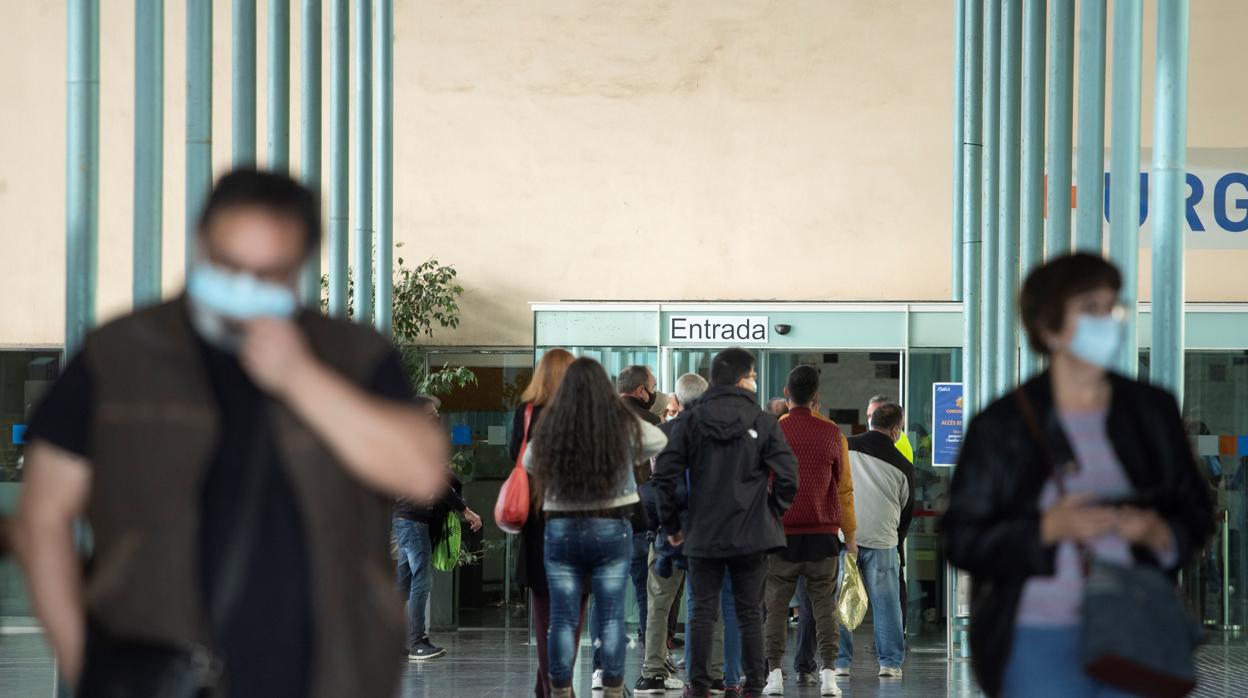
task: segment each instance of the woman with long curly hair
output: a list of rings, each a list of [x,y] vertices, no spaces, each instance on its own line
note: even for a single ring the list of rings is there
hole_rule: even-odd
[[[545,517],[541,515],[541,486],[535,477],[530,477],[530,489],[532,498],[530,514],[520,532],[515,567],[515,582],[530,590],[530,608],[535,635],[539,667],[534,690],[535,698],[550,698],[551,692],[548,673],[547,634],[550,614],[549,594],[544,564]],[[519,457],[533,434],[545,409],[553,400],[568,368],[575,358],[570,352],[560,347],[546,351],[539,362],[529,383],[521,397],[522,404],[514,410],[509,450],[513,462]]]
[[[581,622],[583,586],[587,578],[595,600],[593,606],[603,666],[604,698],[623,697],[625,640],[624,611],[632,548],[632,528],[628,517],[631,508],[640,501],[632,465],[658,454],[668,440],[660,430],[636,417],[620,399],[601,364],[585,357],[571,363],[553,401],[549,404],[525,454],[525,462],[541,485],[545,518],[545,566],[550,597],[550,622],[547,641],[553,698],[570,698],[577,629]]]

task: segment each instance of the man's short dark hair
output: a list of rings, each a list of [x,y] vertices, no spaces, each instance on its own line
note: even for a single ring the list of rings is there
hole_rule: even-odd
[[[896,428],[900,428],[903,422],[904,414],[901,406],[894,402],[886,402],[875,409],[870,419],[870,427],[877,430],[890,431]]]
[[[1117,293],[1122,289],[1122,278],[1118,269],[1097,254],[1076,253],[1056,258],[1034,270],[1024,282],[1019,299],[1021,320],[1032,349],[1043,356],[1051,353],[1043,339],[1043,333],[1060,333],[1063,327],[1067,303],[1072,296],[1107,287]]]
[[[439,410],[441,407],[441,400],[434,396],[422,394],[413,396],[412,400],[412,404],[418,408],[425,409],[431,407],[435,410]]]
[[[713,386],[719,387],[734,386],[743,379],[747,378],[756,365],[755,357],[749,352],[739,347],[733,347],[722,351],[713,358],[711,369],[711,382]]]
[[[319,249],[322,232],[321,208],[318,195],[286,174],[239,167],[222,176],[216,183],[205,204],[198,221],[198,231],[201,235],[206,232],[213,218],[223,210],[238,207],[258,207],[299,220],[304,230],[306,251]]]
[[[641,365],[632,365],[622,370],[617,379],[617,389],[620,394],[630,394],[636,391],[638,387],[648,386],[649,377],[654,374],[647,366]]]
[[[817,393],[819,388],[820,377],[818,369],[811,365],[799,365],[790,372],[787,379],[787,387],[789,398],[795,405],[804,407],[809,406]]]

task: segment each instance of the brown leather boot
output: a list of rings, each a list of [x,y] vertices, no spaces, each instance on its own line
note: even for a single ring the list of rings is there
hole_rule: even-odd
[[[619,686],[609,687],[605,687],[603,693],[603,698],[624,698],[624,689],[623,684]]]
[[[573,698],[572,687],[565,687],[561,688],[552,686],[550,694],[551,698]]]

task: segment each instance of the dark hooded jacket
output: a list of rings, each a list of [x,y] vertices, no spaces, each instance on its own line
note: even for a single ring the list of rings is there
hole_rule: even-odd
[[[1029,578],[1053,576],[1057,547],[1042,544],[1040,495],[1053,470],[1051,464],[1073,461],[1073,450],[1063,430],[1055,408],[1050,375],[1046,372],[1020,388],[1032,407],[1047,442],[1041,446],[1029,432],[1019,401],[1013,393],[989,406],[970,423],[951,484],[949,508],[940,523],[949,562],[972,574],[970,640],[973,666],[982,688],[990,696],[1001,695],[1003,672],[1010,656],[1017,612],[1024,585]],[[1173,530],[1178,554],[1174,573],[1198,554],[1214,531],[1213,506],[1186,435],[1179,408],[1173,397],[1161,389],[1117,375],[1111,375],[1112,397],[1107,418],[1107,432],[1115,453],[1138,496],[1166,520]],[[1158,560],[1149,549],[1134,548],[1136,564],[1158,566]]]
[[[684,555],[699,558],[726,558],[779,550],[787,545],[781,519],[796,495],[798,480],[797,462],[774,417],[759,408],[755,393],[735,387],[715,387],[708,391],[696,405],[674,421],[667,448],[659,455],[654,477],[660,518],[665,532],[684,530]],[[689,474],[688,523],[682,526],[678,486]]]

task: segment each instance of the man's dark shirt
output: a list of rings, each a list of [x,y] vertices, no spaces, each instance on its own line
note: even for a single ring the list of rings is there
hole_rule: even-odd
[[[220,413],[220,435],[203,484],[200,565],[205,608],[211,608],[215,582],[235,534],[247,466],[264,468],[263,493],[255,528],[251,533],[246,577],[224,627],[213,628],[216,648],[225,660],[231,697],[302,697],[308,693],[313,648],[308,548],[299,507],[277,445],[275,431],[264,415],[269,399],[246,374],[236,356],[199,342],[203,361]],[[88,459],[94,385],[81,353],[72,360],[36,410],[27,438],[40,439]],[[403,400],[410,399],[410,386],[396,353],[381,362],[366,389],[380,396]]]

